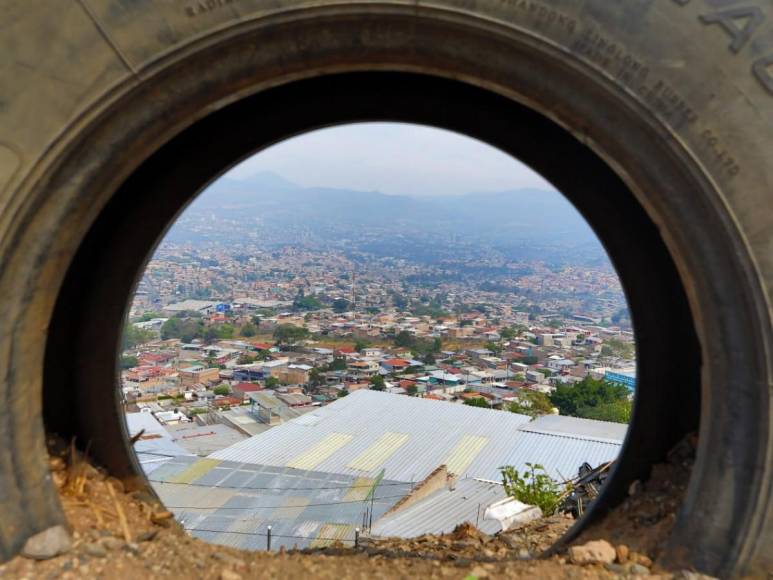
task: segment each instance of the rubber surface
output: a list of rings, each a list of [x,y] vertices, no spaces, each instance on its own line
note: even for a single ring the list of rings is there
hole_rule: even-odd
[[[140,267],[172,218],[196,192],[237,160],[278,140],[320,126],[356,120],[401,120],[434,124],[478,137],[523,159],[551,180],[585,215],[611,254],[632,307],[639,348],[639,392],[622,459],[603,498],[573,534],[614,508],[632,479],[642,477],[685,432],[700,427],[698,461],[663,562],[725,577],[769,571],[773,565],[771,389],[771,291],[773,287],[773,7],[767,1],[668,0],[447,0],[427,2],[294,2],[283,0],[88,0],[56,2],[12,0],[3,4],[0,62],[0,438],[7,451],[0,456],[0,559],[15,554],[28,536],[63,520],[44,460],[44,429],[79,438],[106,467],[136,486],[144,483],[128,451],[115,393],[118,329]]]

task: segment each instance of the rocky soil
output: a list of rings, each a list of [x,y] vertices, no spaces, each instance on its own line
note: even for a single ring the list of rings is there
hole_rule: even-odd
[[[662,578],[701,578],[689,572],[670,573],[659,569],[652,562],[670,526],[684,485],[679,462],[655,471],[655,477],[634,492],[617,518],[618,527],[601,526],[564,554],[541,560],[538,555],[557,540],[574,522],[560,515],[534,521],[519,529],[489,537],[470,524],[460,525],[453,533],[441,536],[429,535],[411,539],[364,539],[357,549],[338,546],[302,552],[250,552],[204,543],[187,535],[152,496],[144,492],[127,492],[121,483],[88,463],[79,453],[60,442],[52,441],[50,460],[53,480],[59,489],[68,526],[55,527],[31,539],[20,556],[0,566],[0,578],[58,579],[191,578],[234,580],[253,578],[375,579],[384,578],[442,578],[472,580],[476,578],[615,578],[645,575]],[[586,542],[605,536],[602,542]]]

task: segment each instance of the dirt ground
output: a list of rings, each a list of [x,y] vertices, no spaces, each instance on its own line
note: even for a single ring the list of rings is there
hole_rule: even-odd
[[[373,579],[386,578],[443,578],[465,580],[489,578],[615,578],[648,575],[663,578],[700,578],[681,571],[675,575],[661,570],[652,562],[669,530],[686,481],[686,465],[675,463],[657,469],[652,479],[626,501],[627,505],[607,524],[588,533],[582,541],[602,536],[610,541],[618,553],[613,563],[572,564],[564,554],[541,560],[539,554],[558,539],[574,522],[565,516],[545,517],[517,530],[490,536],[465,523],[450,534],[406,539],[363,539],[359,548],[332,547],[304,552],[247,552],[205,543],[189,536],[176,525],[171,515],[146,492],[125,492],[122,483],[109,477],[61,442],[52,443],[50,464],[70,528],[73,545],[63,554],[41,560],[20,556],[0,566],[0,578],[58,579],[191,578],[234,580],[253,578]]]

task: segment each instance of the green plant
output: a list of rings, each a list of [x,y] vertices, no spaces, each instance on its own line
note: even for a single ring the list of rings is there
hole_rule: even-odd
[[[538,506],[546,517],[555,513],[561,494],[560,487],[546,472],[543,466],[539,464],[526,463],[527,470],[520,472],[512,466],[503,466],[499,468],[502,475],[503,486],[507,495],[526,504]]]

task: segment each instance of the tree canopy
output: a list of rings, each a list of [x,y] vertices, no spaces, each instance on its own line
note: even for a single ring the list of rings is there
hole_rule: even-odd
[[[384,378],[381,374],[376,374],[370,378],[370,384],[372,390],[380,391],[384,391],[386,387]]]
[[[254,323],[248,322],[241,327],[239,334],[244,337],[254,337],[257,333],[257,328]]]
[[[548,396],[541,392],[524,390],[521,393],[517,401],[513,402],[508,406],[508,410],[513,413],[524,414],[533,417],[541,416],[552,413],[554,408]]]
[[[301,327],[290,324],[280,324],[274,331],[273,336],[279,345],[292,346],[309,337],[310,333],[305,327]]]
[[[551,403],[558,408],[561,414],[585,418],[597,418],[606,417],[602,420],[616,420],[611,417],[625,418],[626,413],[623,409],[628,408],[628,417],[630,417],[630,403],[628,399],[629,392],[626,387],[612,384],[602,380],[597,380],[588,377],[573,385],[559,385],[549,397]]]
[[[481,397],[475,397],[477,398],[472,398],[464,400],[464,404],[470,406],[484,408],[491,408],[488,402],[485,398]]]
[[[153,339],[154,335],[152,331],[139,328],[132,324],[126,324],[122,335],[121,346],[121,350],[125,350],[133,347],[139,344],[145,343]]]

